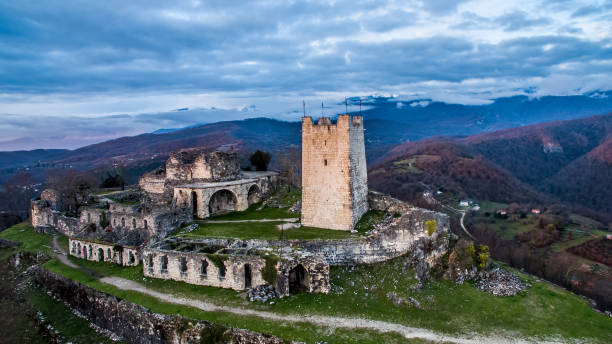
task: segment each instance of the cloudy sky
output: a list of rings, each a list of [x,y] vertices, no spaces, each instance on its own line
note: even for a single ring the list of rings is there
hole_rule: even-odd
[[[371,1],[345,0],[329,1],[156,1],[0,0],[0,150],[23,148],[75,147],[120,136],[200,123],[257,116],[297,119],[303,98],[312,109],[319,109],[322,100],[331,106],[347,96],[396,95],[405,98],[429,98],[450,102],[477,104],[496,97],[525,93],[526,88],[536,95],[560,95],[612,89],[612,0],[576,1],[560,0],[538,1],[487,0]],[[190,111],[171,111],[180,108],[197,109]]]

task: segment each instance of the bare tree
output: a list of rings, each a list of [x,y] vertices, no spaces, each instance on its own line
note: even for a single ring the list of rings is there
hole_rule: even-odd
[[[286,174],[288,183],[290,188],[294,187],[299,188],[301,187],[301,173],[302,169],[301,152],[301,148],[293,147],[289,148],[283,152],[278,153],[276,158],[276,162],[282,172]]]
[[[92,173],[84,172],[80,172],[73,169],[56,169],[48,172],[45,179],[45,187],[55,189],[61,196],[68,212],[74,213],[81,204],[85,201],[87,196],[95,187],[97,185],[97,181],[95,177]]]
[[[29,208],[29,202],[34,196],[36,192],[35,189],[35,182],[33,179],[31,174],[27,172],[19,172],[15,174],[3,184],[5,203],[5,210],[16,213],[23,217],[27,212]]]

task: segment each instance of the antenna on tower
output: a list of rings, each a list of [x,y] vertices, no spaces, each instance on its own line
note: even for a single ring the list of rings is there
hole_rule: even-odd
[[[321,117],[323,117],[323,101],[321,104]]]
[[[306,117],[305,112],[305,102],[303,98],[303,105],[302,103],[303,107],[303,116]]]
[[[359,112],[361,116],[362,114],[362,101],[360,97],[359,108]]]
[[[347,99],[345,96],[345,113],[348,114],[348,108]]]

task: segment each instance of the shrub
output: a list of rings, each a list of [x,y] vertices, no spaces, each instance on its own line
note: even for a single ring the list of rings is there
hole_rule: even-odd
[[[225,268],[225,261],[228,260],[229,256],[228,255],[220,254],[206,254],[207,258],[218,268]]]
[[[433,235],[433,233],[435,233],[437,229],[437,221],[435,220],[428,220],[430,221],[426,221],[425,223],[427,230],[429,236]]]
[[[103,210],[101,210],[100,213],[101,216],[100,225],[102,229],[106,228],[109,224],[106,214],[107,213]]]
[[[479,252],[477,257],[478,265],[480,269],[484,269],[490,257],[490,251],[488,246],[484,245],[479,245]]]
[[[262,257],[265,259],[265,265],[263,269],[262,270],[262,277],[269,285],[274,286],[276,282],[278,273],[276,267],[276,266],[278,262],[278,258],[269,256]]]

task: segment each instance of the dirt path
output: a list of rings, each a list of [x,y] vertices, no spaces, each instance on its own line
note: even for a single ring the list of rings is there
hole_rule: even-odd
[[[60,262],[72,268],[82,270],[82,267],[79,266],[70,261],[67,257],[67,253],[61,247],[57,241],[57,235],[54,235],[52,241],[53,249],[56,254],[56,256]]]
[[[472,240],[477,241],[477,239],[470,233],[469,233],[464,224],[464,219],[467,211],[463,211],[462,214],[460,221],[460,224],[463,230]]]

